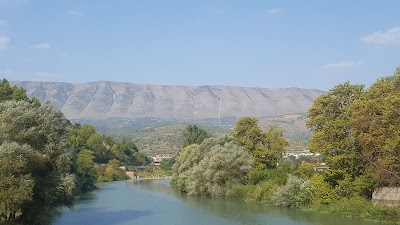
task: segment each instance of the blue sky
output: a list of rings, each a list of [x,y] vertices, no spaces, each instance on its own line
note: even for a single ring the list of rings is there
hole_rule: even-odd
[[[128,0],[113,1],[109,0],[0,0],[0,76],[12,80],[60,81],[78,83],[101,80],[141,83],[191,85],[209,85],[213,84],[258,87],[297,87],[327,90],[340,83],[347,81],[369,85],[381,76],[391,75],[400,64],[400,0],[351,0],[323,1],[318,0],[258,1],[228,1]]]

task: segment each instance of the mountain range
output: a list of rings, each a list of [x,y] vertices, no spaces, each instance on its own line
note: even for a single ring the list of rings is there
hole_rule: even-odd
[[[23,82],[11,82],[25,89],[29,97],[36,97],[42,101],[49,101],[57,108],[61,110],[68,119],[75,120],[135,119],[194,120],[236,118],[243,116],[266,117],[275,117],[285,115],[306,113],[315,98],[324,92],[314,89],[288,88],[260,88],[225,86],[187,86],[140,84],[103,81],[75,84],[71,83],[22,81]]]

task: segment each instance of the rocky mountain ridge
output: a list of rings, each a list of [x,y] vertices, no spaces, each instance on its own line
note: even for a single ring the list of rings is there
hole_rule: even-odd
[[[21,81],[11,83],[24,88],[30,97],[36,97],[43,101],[50,101],[54,106],[62,111],[68,119],[75,120],[135,119],[156,119],[193,120],[235,118],[243,116],[268,117],[273,117],[285,115],[306,113],[315,98],[325,92],[314,89],[288,88],[259,88],[209,85],[205,86],[186,86],[141,84],[114,82],[103,81],[75,84],[70,83],[52,82]]]

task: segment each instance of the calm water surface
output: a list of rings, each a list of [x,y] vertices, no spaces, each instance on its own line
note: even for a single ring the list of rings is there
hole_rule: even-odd
[[[227,200],[184,196],[178,193],[171,188],[169,184],[169,180],[144,180],[136,181],[131,180],[127,181],[115,182],[105,184],[102,188],[86,195],[84,200],[77,202],[72,209],[67,209],[63,212],[62,216],[55,221],[53,225],[148,225],[156,224],[165,225],[283,225],[384,225],[379,223],[366,222],[333,216],[334,215],[322,215],[314,213],[306,213],[291,209],[263,206],[258,204]]]

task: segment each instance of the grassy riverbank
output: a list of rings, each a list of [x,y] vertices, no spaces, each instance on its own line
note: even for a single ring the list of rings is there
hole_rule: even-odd
[[[309,206],[299,207],[302,211],[336,215],[351,218],[357,218],[369,221],[382,222],[392,224],[400,224],[400,206],[385,206],[372,204],[371,201],[361,197],[356,197],[358,198],[344,199],[330,204],[316,203]],[[239,199],[248,202],[255,202],[268,205],[274,205],[273,198],[273,193],[277,190],[278,186],[271,182],[265,182],[255,185],[237,185],[229,190],[226,197],[230,199]]]
[[[394,224],[400,224],[400,206],[384,206],[374,205],[368,200],[361,198],[354,198],[352,199],[344,199],[340,201],[330,204],[320,204],[305,208],[302,208],[302,210],[311,212],[315,212],[329,214],[333,214],[353,218],[358,218],[370,221],[382,222]]]

